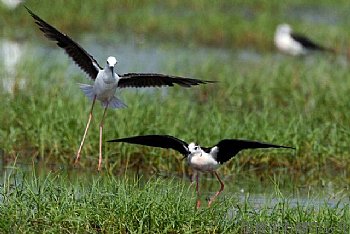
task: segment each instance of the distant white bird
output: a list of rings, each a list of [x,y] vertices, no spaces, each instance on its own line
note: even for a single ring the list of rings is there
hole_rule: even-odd
[[[189,165],[191,167],[196,171],[196,188],[197,196],[199,196],[199,188],[198,186],[199,176],[198,172],[211,172],[216,176],[221,186],[219,191],[209,200],[208,205],[209,207],[214,200],[224,189],[224,184],[217,173],[216,170],[220,165],[228,161],[240,151],[245,149],[268,148],[286,148],[295,149],[292,147],[284,146],[248,140],[230,139],[225,139],[220,141],[215,145],[211,147],[201,147],[193,142],[189,144],[184,141],[172,136],[166,135],[145,135],[141,136],[136,136],[127,138],[115,139],[107,142],[121,142],[163,148],[170,148],[175,150],[182,154],[186,158]],[[197,204],[196,203],[198,209],[200,206],[200,201],[198,197]]]
[[[99,157],[98,170],[100,170],[102,161],[102,141],[103,123],[107,108],[122,108],[127,106],[114,95],[117,89],[129,87],[141,88],[142,87],[150,87],[173,86],[177,84],[183,87],[190,87],[196,85],[210,83],[214,83],[214,81],[205,81],[196,79],[181,77],[152,73],[135,73],[119,74],[115,73],[114,69],[117,63],[116,57],[109,56],[103,69],[94,58],[77,43],[73,41],[70,37],[60,32],[55,28],[47,23],[26,7],[27,10],[35,20],[36,23],[47,38],[56,42],[59,47],[63,48],[66,52],[81,69],[89,75],[90,79],[94,81],[94,85],[84,84],[80,84],[80,87],[87,97],[92,100],[92,106],[89,115],[89,117],[81,143],[77,153],[75,162],[78,162],[83,145],[91,122],[93,109],[96,99],[100,101],[105,109],[103,115],[100,125]]]
[[[330,48],[327,48],[316,43],[304,36],[293,32],[291,27],[287,24],[280,24],[282,25],[278,25],[274,36],[274,42],[277,48],[281,51],[288,54],[296,56],[299,55],[304,55],[311,51],[323,51],[334,52],[334,50]]]

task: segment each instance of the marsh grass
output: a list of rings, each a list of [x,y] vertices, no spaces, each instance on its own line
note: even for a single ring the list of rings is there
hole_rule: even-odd
[[[76,2],[68,4],[63,1],[56,1],[47,6],[31,0],[25,4],[46,20],[80,41],[75,34],[92,32],[99,36],[94,37],[94,44],[100,44],[97,38],[104,42],[115,43],[108,35],[113,32],[150,41],[158,47],[171,50],[172,42],[183,45],[188,52],[181,60],[175,54],[162,63],[160,72],[190,76],[202,79],[220,81],[216,85],[201,86],[192,89],[170,88],[164,93],[156,89],[149,92],[124,90],[120,96],[130,108],[114,111],[108,111],[104,139],[143,134],[171,134],[188,141],[194,141],[209,146],[224,138],[246,138],[271,142],[297,147],[297,152],[271,151],[243,152],[224,169],[225,173],[234,169],[265,168],[287,168],[296,173],[310,172],[314,175],[326,165],[336,172],[349,168],[349,151],[348,147],[349,131],[349,91],[348,66],[342,54],[337,57],[317,55],[304,58],[290,58],[270,53],[273,32],[277,23],[286,18],[297,27],[310,28],[311,20],[300,21],[293,13],[297,9],[314,14],[312,6],[317,5],[316,13],[324,14],[328,8],[331,16],[339,21],[336,28],[318,21],[317,30],[311,31],[328,45],[327,40],[341,46],[338,42],[347,40],[344,28],[349,16],[342,11],[348,5],[347,1],[338,1],[336,6],[332,1],[294,1],[282,3],[278,1],[261,1],[257,2],[243,1],[230,2],[194,1],[120,1],[116,5],[104,0],[96,4]],[[24,90],[15,89],[13,96],[1,91],[0,114],[0,148],[4,149],[6,160],[21,157],[37,157],[44,161],[66,163],[72,161],[84,129],[90,104],[80,92],[76,82],[86,82],[77,68],[69,65],[69,58],[58,59],[54,52],[41,55],[31,50],[34,56],[29,56],[19,65],[21,69],[15,78],[3,73],[3,77],[17,79],[25,77],[27,84]],[[105,163],[112,172],[126,164],[150,170],[156,169],[184,171],[183,162],[171,152],[125,145],[105,144]],[[12,11],[0,7],[4,35],[13,35],[19,33],[18,38],[41,38],[44,48],[48,43],[22,6]],[[99,106],[95,108],[94,118],[83,154],[82,167],[93,165],[97,156],[98,124],[103,111]],[[193,57],[204,46],[222,47],[228,58],[219,60],[206,52],[199,58]],[[257,55],[257,60],[241,60],[237,58],[237,50],[248,46],[254,51],[264,51]],[[129,163],[136,158],[139,163]],[[196,63],[192,61],[197,59],[201,62]]]
[[[103,174],[96,174],[98,151],[98,126],[103,110],[98,104],[95,108],[94,118],[78,168],[72,169],[72,163],[86,123],[91,103],[83,96],[76,83],[88,83],[81,73],[53,44],[46,41],[22,6],[11,12],[0,5],[0,29],[4,36],[27,42],[30,48],[17,66],[18,72],[14,75],[6,73],[4,68],[0,67],[1,76],[16,81],[26,79],[25,88],[15,86],[10,94],[0,87],[0,157],[4,167],[0,198],[0,231],[26,233],[87,233],[105,232],[136,233],[214,233],[295,232],[304,233],[306,227],[311,233],[322,232],[343,233],[349,230],[350,217],[349,206],[340,202],[334,205],[306,203],[302,202],[292,205],[290,196],[279,189],[286,186],[293,189],[321,185],[323,190],[334,192],[334,185],[340,186],[345,195],[348,191],[350,154],[349,146],[350,96],[349,66],[343,53],[335,56],[317,54],[303,58],[292,58],[272,53],[272,37],[276,24],[288,21],[300,32],[308,31],[315,38],[342,51],[348,47],[349,36],[346,32],[349,27],[348,1],[323,0],[319,1],[238,1],[156,1],[121,1],[111,5],[111,1],[87,2],[58,0],[50,2],[50,6],[34,1],[26,1],[26,5],[40,16],[80,42],[86,34],[93,33],[93,45],[107,43],[110,48],[132,38],[141,49],[144,44],[152,43],[157,47],[170,52],[155,72],[189,76],[201,79],[220,81],[216,84],[186,89],[175,87],[162,91],[155,89],[144,91],[124,90],[118,95],[129,107],[122,110],[109,110],[105,123],[104,140],[142,134],[168,134],[209,147],[224,138],[241,138],[258,140],[296,147],[296,151],[280,150],[264,150],[244,151],[220,169],[220,174],[233,184],[246,183],[240,176],[249,176],[252,190],[265,186],[272,174],[277,182],[272,192],[267,194],[272,198],[257,209],[253,204],[248,191],[241,201],[237,190],[226,189],[211,208],[194,209],[195,199],[194,187],[186,180],[178,180],[179,175],[191,174],[178,152],[120,144],[104,144]],[[253,54],[253,58],[242,58],[240,53],[243,47]],[[303,12],[308,16],[321,14],[326,21],[304,17]],[[221,47],[222,57],[215,56],[209,52]],[[42,52],[36,51],[37,45],[32,41],[39,38]],[[33,164],[32,170],[20,165]],[[50,54],[47,44],[56,50]],[[180,56],[173,51],[187,51]],[[45,171],[48,167],[53,169],[51,174]],[[113,37],[122,34],[125,38]],[[101,51],[112,51],[101,47]]]
[[[277,186],[273,195],[274,205],[268,202],[258,209],[250,205],[248,193],[244,200],[237,200],[236,196],[225,192],[210,208],[195,209],[195,188],[186,181],[171,180],[152,177],[148,179],[132,177],[116,177],[109,175],[93,175],[77,176],[73,174],[58,172],[37,174],[34,167],[30,175],[15,167],[11,167],[4,176],[0,194],[0,228],[1,232],[39,233],[43,232],[78,233],[111,233],[170,233],[177,232],[194,233],[198,232],[205,233],[232,233],[274,231],[286,230],[291,233],[309,228],[309,230],[330,230],[334,233],[340,233],[347,230],[350,217],[349,206],[336,204],[334,208],[326,204],[302,204],[290,205],[287,199]]]
[[[249,61],[244,65],[232,55],[225,63],[219,63],[208,54],[206,62],[197,65],[183,64],[184,70],[195,77],[207,80],[217,80],[218,83],[186,89],[177,87],[167,88],[165,93],[158,89],[143,92],[126,89],[117,95],[130,107],[119,110],[109,110],[106,118],[104,136],[104,140],[143,134],[167,134],[176,136],[187,141],[195,141],[206,146],[214,145],[219,139],[228,138],[252,139],[297,147],[296,151],[275,150],[246,151],[241,153],[222,170],[224,174],[239,170],[249,170],[255,168],[270,171],[277,168],[302,175],[307,172],[310,179],[320,178],[327,167],[331,177],[347,169],[349,164],[349,150],[348,146],[349,132],[349,81],[346,77],[348,66],[336,61],[330,56],[318,56],[305,58],[301,61],[282,56],[277,58],[273,54],[261,55],[259,62]],[[86,123],[91,103],[84,97],[76,83],[86,82],[75,66],[73,72],[66,62],[53,62],[45,57],[38,56],[36,60],[26,59],[15,78],[22,77],[26,79],[27,84],[24,90],[14,90],[13,94],[1,93],[0,118],[2,125],[0,129],[1,143],[0,147],[4,149],[6,159],[33,157],[49,163],[62,163],[68,165],[72,163]],[[147,173],[155,170],[185,172],[184,162],[176,152],[129,145],[104,143],[104,164],[110,171],[119,172],[127,167],[140,169]],[[96,166],[98,150],[98,126],[103,110],[98,103],[94,111],[94,118],[88,135],[81,162],[82,167]],[[179,74],[178,61],[170,59],[165,73]]]
[[[339,51],[344,46],[348,47],[349,35],[345,35],[349,16],[346,10],[349,5],[348,1],[343,0],[335,2],[330,0],[316,1],[312,0],[302,1],[240,1],[188,1],[184,0],[162,1],[157,0],[147,1],[138,0],[134,1],[118,1],[111,4],[110,1],[102,0],[98,3],[75,1],[68,4],[63,0],[50,3],[50,7],[35,1],[25,1],[27,6],[46,20],[70,35],[76,34],[78,29],[87,33],[92,32],[108,36],[112,32],[121,32],[153,40],[178,42],[193,45],[228,48],[252,47],[262,51],[270,51],[272,47],[272,36],[277,24],[287,21],[295,26],[298,31],[312,30],[313,38],[317,38],[330,46],[335,46]],[[5,34],[20,38],[24,38],[29,34],[33,35],[31,19],[23,7],[19,7],[12,11],[0,5],[0,14],[3,19],[0,23]],[[8,25],[21,25],[21,28],[6,27]],[[308,15],[302,19],[303,14]],[[322,27],[327,23],[327,27]]]

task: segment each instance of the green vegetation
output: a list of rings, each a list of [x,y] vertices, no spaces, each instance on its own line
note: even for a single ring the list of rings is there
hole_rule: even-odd
[[[298,204],[294,206],[290,205],[277,188],[274,197],[275,204],[271,207],[267,203],[257,210],[248,203],[249,195],[247,195],[245,200],[239,201],[231,197],[221,197],[210,209],[205,207],[198,210],[194,208],[195,200],[194,187],[186,185],[182,182],[172,181],[152,178],[148,180],[121,178],[97,175],[93,176],[64,176],[60,173],[53,173],[39,176],[35,175],[27,176],[20,173],[10,174],[4,177],[4,183],[0,193],[0,231],[10,233],[16,232],[21,233],[117,233],[238,233],[246,232],[253,233],[252,229],[261,233],[269,229],[273,234],[277,231],[286,230],[291,233],[306,230],[323,232],[342,233],[347,230],[350,219],[350,210],[348,205],[343,207],[339,204],[334,208],[326,204],[316,207],[312,204]],[[17,182],[13,183],[15,177]]]
[[[127,89],[118,94],[130,108],[108,111],[105,125],[104,140],[142,134],[170,134],[188,141],[197,141],[204,145],[210,146],[223,138],[240,138],[260,140],[280,144],[295,146],[297,151],[280,150],[244,151],[223,169],[224,173],[254,168],[262,168],[268,172],[275,168],[283,168],[282,174],[288,170],[302,176],[304,172],[311,172],[308,179],[318,179],[325,166],[341,173],[350,162],[348,145],[350,116],[348,111],[349,103],[350,80],[346,79],[349,68],[330,57],[320,56],[306,58],[302,61],[292,58],[267,54],[261,56],[258,61],[241,61],[233,56],[223,61],[208,53],[205,62],[168,60],[163,72],[173,74],[194,74],[190,76],[208,80],[215,79],[220,83],[187,89],[176,87],[166,89],[166,95],[159,89],[154,89],[150,92],[135,92]],[[41,160],[48,162],[62,162],[69,165],[72,163],[86,123],[91,103],[80,91],[75,82],[87,82],[80,71],[74,67],[74,72],[67,70],[69,59],[49,61],[46,56],[42,57],[38,56],[37,60],[25,59],[17,76],[27,79],[27,85],[24,90],[15,90],[15,94],[2,93],[0,107],[4,111],[0,112],[1,128],[1,148],[5,149],[6,158],[39,156]],[[183,172],[185,167],[180,155],[175,152],[120,144],[104,143],[104,165],[111,171],[117,172],[126,168],[141,168],[147,172],[157,170],[174,171]],[[80,162],[84,166],[97,165],[98,145],[98,125],[102,115],[102,108],[98,105],[94,112],[94,118]],[[196,57],[195,50],[187,50],[188,54]]]
[[[0,5],[0,26],[3,36],[26,43],[23,50],[25,54],[17,65],[18,72],[7,71],[0,62],[0,159],[4,166],[16,161],[12,174],[5,174],[0,187],[0,232],[104,232],[138,233],[151,232],[240,233],[265,224],[288,227],[291,233],[305,221],[314,228],[316,222],[334,233],[342,233],[345,224],[350,223],[349,206],[342,203],[331,206],[327,204],[289,204],[289,198],[295,198],[295,192],[307,188],[311,190],[320,185],[328,197],[348,197],[350,154],[350,89],[349,66],[346,54],[331,55],[317,54],[302,58],[290,57],[276,53],[272,43],[275,26],[282,22],[289,22],[298,32],[309,32],[312,38],[345,53],[350,40],[349,27],[349,1],[322,0],[318,1],[247,1],[140,1],[104,1],[71,1],[56,0],[47,5],[34,1],[26,1],[26,5],[40,16],[81,43],[102,65],[107,52],[119,58],[118,68],[124,72],[150,71],[220,81],[215,84],[204,85],[189,89],[178,87],[140,91],[126,89],[117,94],[129,107],[121,110],[108,110],[104,133],[105,140],[142,134],[167,134],[209,146],[224,138],[240,138],[257,140],[296,147],[297,151],[283,150],[260,150],[244,151],[220,169],[220,173],[233,188],[227,187],[212,208],[194,209],[195,199],[194,189],[187,180],[177,181],[177,175],[190,174],[183,159],[177,152],[123,144],[104,144],[103,173],[88,175],[78,173],[97,169],[98,151],[98,126],[103,110],[98,103],[95,108],[94,117],[78,167],[72,170],[73,161],[85,127],[91,102],[86,99],[76,83],[88,83],[83,74],[53,43],[46,40],[23,7],[11,11]],[[266,191],[262,188],[270,183],[271,177],[277,184],[266,196],[271,196],[272,203],[257,208],[248,200],[249,192]],[[144,52],[144,68],[132,62],[135,57],[120,56],[120,48],[130,46]],[[38,165],[34,170],[65,168],[51,174],[29,175],[23,172],[26,168],[17,169],[22,163]],[[10,93],[1,86],[10,78],[15,84]],[[292,189],[293,197],[286,196],[289,192],[280,192],[280,187]],[[245,189],[246,200],[239,199],[238,190]],[[212,188],[202,189],[213,194],[217,186],[214,182]],[[135,174],[144,176],[148,179],[131,179]],[[95,56],[94,47],[104,52]],[[173,179],[160,179],[158,175],[164,175]],[[20,84],[22,79],[26,82],[22,89]],[[147,51],[157,51],[150,56]]]
[[[65,0],[57,0],[47,5],[37,1],[26,1],[26,5],[43,18],[70,35],[83,32],[88,33],[96,33],[100,36],[104,34],[110,35],[111,32],[126,33],[139,36],[143,38],[161,41],[173,41],[189,45],[197,45],[230,48],[252,47],[265,51],[272,49],[272,36],[277,24],[287,21],[301,31],[310,31],[315,38],[325,41],[326,45],[336,46],[340,49],[349,45],[348,23],[350,18],[347,10],[350,6],[349,1],[343,0],[337,1],[327,0],[317,1],[313,0],[283,1],[274,0],[270,1],[217,1],[203,0],[197,1],[175,0],[168,1],[154,0],[149,1],[139,0],[132,1],[128,0],[113,2],[102,0],[98,2],[75,1],[68,4]],[[19,7],[12,12],[0,6],[0,14],[2,18],[0,26],[6,34],[21,38],[33,33],[32,21],[23,7]],[[22,27],[6,27],[10,25],[19,25]]]

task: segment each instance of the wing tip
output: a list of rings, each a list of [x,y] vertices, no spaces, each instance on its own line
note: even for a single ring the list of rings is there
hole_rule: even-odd
[[[121,142],[120,139],[113,139],[112,140],[108,140],[105,142]]]
[[[24,7],[32,17],[36,20],[38,19],[36,18],[40,18],[35,14],[25,5],[23,5]]]
[[[291,149],[296,150],[296,148],[291,146],[279,145],[272,144],[270,143],[265,143],[270,146],[268,147],[270,148],[274,148],[279,149],[277,148],[287,149]]]
[[[204,80],[204,83],[219,83],[219,81],[209,80]]]
[[[193,86],[197,86],[203,84],[207,84],[218,83],[218,81],[206,80],[192,79],[187,82],[181,83],[176,83],[179,85],[186,88],[189,88]]]
[[[30,13],[32,13],[32,11],[24,4],[23,3],[24,8]]]

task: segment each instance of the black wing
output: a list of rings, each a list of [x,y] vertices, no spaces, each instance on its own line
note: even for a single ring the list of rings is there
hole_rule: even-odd
[[[25,7],[27,10],[35,20],[35,22],[39,27],[39,28],[44,34],[47,38],[53,41],[56,41],[57,45],[65,50],[66,52],[74,61],[81,69],[89,75],[91,79],[95,79],[100,69],[102,69],[94,58],[86,51],[79,45],[75,42],[68,36],[60,32],[55,28],[47,23],[38,16],[33,13],[32,11]]]
[[[285,148],[294,149],[296,148],[285,146],[277,145],[255,141],[244,140],[230,139],[224,139],[219,142],[216,146],[218,147],[217,160],[220,164],[221,164],[229,160],[233,157],[240,151],[246,149],[267,148]]]
[[[314,50],[319,50],[323,51],[328,50],[328,49],[318,44],[317,44],[304,36],[299,34],[293,33],[291,33],[291,37],[295,40],[299,42],[301,45],[307,49]]]
[[[170,148],[175,150],[179,152],[186,157],[188,154],[188,144],[185,142],[179,139],[172,136],[166,135],[145,135],[141,136],[137,136],[126,138],[125,138],[110,140],[107,142],[123,142],[127,143],[134,144],[164,148]]]
[[[152,73],[128,73],[126,74],[119,75],[120,79],[118,83],[118,88],[135,87],[139,88],[144,87],[153,87],[170,86],[174,86],[175,83],[183,87],[190,87],[196,85],[210,83],[215,83],[215,81],[206,81],[197,79],[181,77]]]

